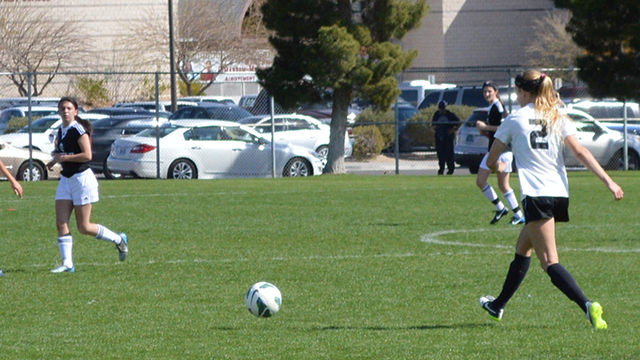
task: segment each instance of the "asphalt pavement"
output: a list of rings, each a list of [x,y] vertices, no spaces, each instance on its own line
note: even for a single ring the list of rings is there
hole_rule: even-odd
[[[414,152],[410,153],[401,153],[397,162],[394,154],[382,154],[370,159],[357,160],[353,158],[345,159],[345,168],[347,173],[361,175],[392,175],[396,174],[396,168],[399,175],[437,175],[438,167],[438,161],[435,152]],[[468,168],[461,168],[457,164],[453,175],[470,175]]]

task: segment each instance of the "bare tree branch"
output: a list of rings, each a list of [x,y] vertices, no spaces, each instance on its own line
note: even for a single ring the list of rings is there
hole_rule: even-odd
[[[16,86],[21,96],[26,96],[28,91],[26,84],[28,73],[32,73],[32,96],[39,96],[51,82],[57,73],[66,66],[81,60],[87,49],[87,42],[80,36],[79,25],[71,21],[60,21],[60,16],[46,8],[30,7],[25,5],[21,2],[16,2],[12,4],[4,4],[0,9],[0,61],[0,71],[15,73],[9,77]],[[45,80],[41,84],[38,80],[38,76],[44,76]]]
[[[198,95],[202,93],[215,82],[217,76],[227,68],[235,64],[252,62],[269,48],[266,31],[259,20],[252,27],[247,41],[243,40],[242,24],[234,19],[243,19],[236,14],[238,7],[230,0],[209,1],[205,0],[181,1],[174,25],[177,38],[175,41],[176,63],[172,66],[186,87],[188,95]],[[144,20],[132,23],[130,29],[139,36],[129,42],[132,52],[140,54],[140,58],[149,58],[148,54],[165,54],[162,63],[155,61],[157,67],[166,67],[169,56],[168,20],[166,12],[149,10],[144,16]],[[205,76],[191,67],[193,63],[203,64],[207,61],[211,61],[215,67],[214,71]],[[265,0],[258,0],[259,4]],[[143,48],[146,55],[141,52]],[[198,93],[194,94],[194,88]]]
[[[526,63],[529,67],[552,69],[574,69],[577,56],[582,52],[566,30],[566,26],[571,17],[571,12],[564,10],[554,10],[543,17],[535,21],[535,27],[531,33],[536,35],[532,37],[532,41],[525,49],[530,60]],[[564,80],[575,84],[577,81],[577,73],[574,71],[554,71],[556,77],[564,78]]]

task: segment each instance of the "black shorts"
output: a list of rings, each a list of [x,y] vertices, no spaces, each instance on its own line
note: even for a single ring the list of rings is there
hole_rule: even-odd
[[[569,217],[568,211],[569,203],[569,198],[563,197],[534,197],[526,196],[522,202],[526,224],[527,223],[538,220],[554,218],[555,222],[569,222]]]

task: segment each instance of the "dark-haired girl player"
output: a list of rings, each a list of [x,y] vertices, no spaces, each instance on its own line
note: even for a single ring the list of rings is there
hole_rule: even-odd
[[[504,108],[498,94],[498,87],[492,82],[486,81],[482,88],[485,99],[489,104],[488,118],[486,123],[482,121],[477,121],[476,125],[477,129],[489,137],[489,145],[488,149],[490,149],[494,140],[494,135],[500,126],[503,120]],[[501,161],[507,164],[504,170],[496,174],[498,185],[514,215],[509,223],[515,225],[524,223],[525,220],[520,208],[515,194],[509,183],[510,175],[512,169],[513,155],[511,151],[505,151],[501,156]],[[496,224],[502,217],[506,215],[509,211],[502,202],[493,188],[488,182],[491,171],[486,163],[488,152],[481,161],[476,180],[476,184],[483,194],[491,203],[495,205],[495,215],[489,224]]]
[[[128,253],[128,246],[127,237],[125,233],[118,234],[99,224],[91,223],[90,218],[93,203],[99,200],[97,179],[89,166],[92,154],[90,134],[92,130],[90,123],[78,117],[78,105],[75,99],[68,97],[63,97],[58,104],[58,111],[63,123],[57,133],[53,158],[47,165],[50,170],[56,163],[60,163],[62,168],[60,181],[55,195],[56,224],[58,232],[58,245],[62,260],[62,265],[50,271],[54,273],[75,272],[72,254],[73,239],[69,227],[71,215],[74,211],[78,230],[81,234],[93,236],[97,239],[114,243],[119,255],[120,261],[124,261]]]

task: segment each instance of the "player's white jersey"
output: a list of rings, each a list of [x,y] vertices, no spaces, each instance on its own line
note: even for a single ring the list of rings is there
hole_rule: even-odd
[[[563,143],[559,137],[536,124],[534,106],[530,103],[505,119],[494,136],[505,144],[510,144],[515,158],[521,185],[522,196],[537,197],[541,196],[558,197],[569,197],[568,184],[562,149]],[[563,116],[558,125],[562,139],[576,134],[576,127],[568,117]]]

